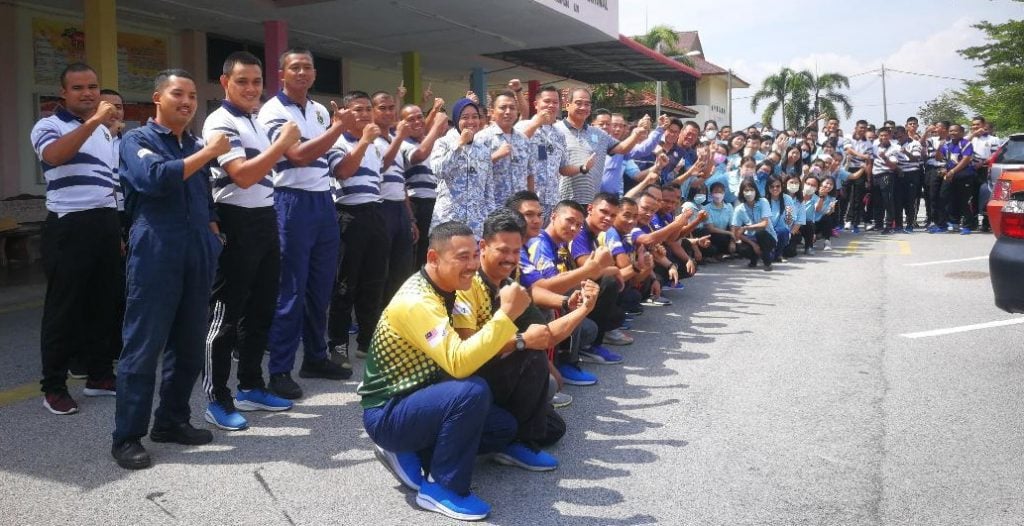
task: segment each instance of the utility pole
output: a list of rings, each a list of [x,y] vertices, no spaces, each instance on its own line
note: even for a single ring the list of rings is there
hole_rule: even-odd
[[[728,125],[732,127],[732,72],[731,67],[728,71],[727,95],[728,97],[727,111],[728,121]]]
[[[656,91],[655,98],[656,96],[655,107],[655,117],[662,115],[662,106],[661,102],[662,98],[662,81],[658,80],[656,83]]]
[[[883,99],[883,121],[888,121],[887,106],[886,81],[886,76],[884,62],[881,66],[882,93]]]

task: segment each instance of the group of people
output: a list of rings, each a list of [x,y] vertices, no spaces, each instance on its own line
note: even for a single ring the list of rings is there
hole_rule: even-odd
[[[142,469],[152,464],[141,438],[196,446],[213,440],[212,431],[192,426],[189,398],[200,373],[208,400],[203,417],[217,429],[247,429],[246,411],[287,411],[304,392],[292,376],[301,342],[300,378],[343,380],[353,376],[352,358],[366,359],[359,394],[376,457],[415,493],[419,506],[461,519],[483,519],[491,508],[469,490],[475,456],[487,452],[500,463],[535,471],[556,470],[559,460],[544,450],[562,437],[567,425],[555,410],[572,402],[563,385],[592,386],[599,378],[581,364],[621,364],[623,356],[608,347],[633,344],[630,326],[646,307],[672,304],[662,295],[710,261],[740,256],[766,269],[823,239],[825,250],[844,216],[854,232],[866,216],[882,231],[915,226],[921,184],[933,189],[929,202],[936,228],[954,218],[970,224],[965,174],[976,172],[970,143],[983,135],[938,123],[919,136],[916,126],[878,128],[875,141],[861,122],[851,140],[841,138],[836,120],[827,120],[820,144],[812,127],[801,136],[753,129],[741,132],[659,116],[629,124],[623,115],[593,109],[589,90],[544,87],[529,101],[517,80],[481,101],[471,92],[447,108],[443,100],[424,97],[428,107],[397,103],[404,93],[350,91],[328,108],[308,97],[316,77],[313,55],[306,49],[290,49],[280,59],[281,92],[264,98],[262,63],[246,51],[227,56],[220,79],[225,98],[195,135],[189,130],[198,104],[194,79],[185,70],[165,70],[154,79],[156,117],[124,133],[121,95],[101,88],[93,68],[73,63],[61,74],[62,109],[38,122],[30,134],[47,182],[47,221],[42,249],[48,284],[42,324],[43,405],[54,414],[72,414],[80,409],[67,390],[68,369],[76,359],[86,376],[85,396],[117,396],[111,454],[124,469]],[[158,364],[161,368],[159,406],[152,412]],[[233,355],[237,362],[237,388],[229,388]]]

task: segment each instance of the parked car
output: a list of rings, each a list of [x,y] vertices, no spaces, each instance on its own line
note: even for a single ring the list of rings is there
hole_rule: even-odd
[[[987,180],[980,190],[981,210],[988,216],[994,235],[999,236],[1000,213],[1010,195],[1014,193],[1024,191],[1024,133],[1011,135],[1007,140],[992,156],[988,162],[989,171]]]
[[[989,257],[990,274],[997,307],[1012,313],[1024,313],[1024,251],[1024,190],[1010,195],[999,214],[999,233]]]

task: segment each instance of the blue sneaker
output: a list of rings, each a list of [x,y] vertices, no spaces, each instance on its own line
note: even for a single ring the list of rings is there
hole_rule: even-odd
[[[915,231],[914,230],[912,226],[906,226],[903,230],[904,233],[907,234],[911,234]]]
[[[631,324],[633,320],[632,319],[627,317],[623,321],[618,328],[620,330],[631,330]]]
[[[596,376],[586,371],[582,370],[579,366],[570,364],[558,364],[557,368],[565,383],[570,385],[583,386],[587,386],[596,384],[598,380]]]
[[[388,451],[375,444],[374,445],[374,453],[376,458],[406,487],[413,490],[419,491],[423,483],[422,467],[421,462],[417,454],[410,452],[397,453]]]
[[[265,389],[260,388],[249,390],[239,390],[235,398],[235,406],[242,411],[254,411],[258,410],[269,411],[284,411],[293,408],[293,402],[275,395]]]
[[[555,470],[558,466],[558,461],[551,455],[539,449],[535,450],[520,442],[514,442],[505,448],[505,450],[494,455],[493,460],[500,464],[518,467],[531,471],[548,471]]]
[[[971,229],[967,227],[963,227],[960,231],[960,235],[969,235],[973,232],[972,231]]]
[[[609,350],[603,346],[599,345],[597,345],[585,350],[582,349],[578,352],[582,361],[591,363],[608,364],[614,364],[621,363],[623,359],[622,356]]]
[[[852,233],[855,234],[859,234],[860,232],[860,227],[858,226],[853,226],[852,229]]]
[[[485,519],[489,514],[492,507],[472,493],[461,496],[431,480],[425,480],[416,497],[416,503],[423,509],[440,513],[455,519],[468,521]]]
[[[945,227],[938,225],[933,225],[929,227],[928,227],[927,231],[929,234],[933,234],[942,233],[946,231]]]
[[[247,420],[238,411],[233,408],[230,411],[218,402],[211,402],[205,412],[205,417],[206,421],[221,429],[230,431],[247,429],[248,425]]]

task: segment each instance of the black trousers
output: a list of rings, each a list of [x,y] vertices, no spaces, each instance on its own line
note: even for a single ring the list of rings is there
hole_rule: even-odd
[[[875,229],[889,228],[895,223],[898,228],[902,228],[902,218],[896,215],[895,184],[896,175],[890,171],[872,174],[871,199]]]
[[[404,201],[386,201],[381,205],[390,248],[387,258],[388,269],[382,299],[382,305],[386,305],[404,282],[409,278],[418,267],[414,267],[415,257],[411,231],[412,219],[409,215]]]
[[[777,244],[776,239],[769,234],[766,230],[759,230],[754,233],[754,238],[761,251],[760,258],[766,266],[771,265],[772,261],[772,254]],[[759,256],[748,246],[749,252],[748,257],[752,263],[756,263]]]
[[[848,182],[847,194],[849,198],[845,220],[854,226],[858,226],[864,220],[863,215],[864,205],[863,201],[866,191],[866,184],[863,176],[861,178]]]
[[[834,225],[834,218],[829,214],[825,214],[819,220],[814,223],[814,232],[819,239],[830,240],[831,238]]]
[[[237,374],[239,389],[256,389],[265,387],[261,365],[278,296],[281,259],[280,242],[277,233],[277,217],[274,207],[248,208],[218,203],[217,210],[220,220],[220,229],[227,237],[227,243],[221,253],[211,296],[210,323],[206,346],[206,358],[203,387],[210,401],[217,401],[229,408],[233,407],[231,392],[227,385],[231,370],[231,351],[237,349],[239,358]]]
[[[42,257],[47,283],[41,327],[42,392],[49,393],[65,390],[68,366],[72,356],[82,356],[89,379],[99,380],[112,374],[112,362],[119,352],[111,340],[112,328],[116,325],[120,301],[124,294],[120,250],[120,227],[116,209],[104,208],[69,213],[60,218],[54,213],[48,213],[42,236]]]
[[[426,254],[429,242],[429,230],[436,199],[409,197],[419,234],[419,238],[414,248],[415,266],[416,269],[421,268],[426,262]]]
[[[971,207],[971,200],[974,194],[974,180],[970,177],[961,177],[942,182],[940,193],[940,199],[944,210],[949,209],[949,216],[941,224],[948,222],[953,223],[959,223],[962,227],[976,228],[976,216]]]
[[[542,351],[527,350],[513,352],[503,357],[499,356],[491,359],[475,373],[486,381],[491,390],[493,403],[512,414],[518,423],[516,440],[536,445],[550,445],[559,440],[564,433],[564,422],[560,434],[555,426],[549,426],[548,419],[554,412],[549,400],[548,360],[547,353]]]
[[[606,332],[620,327],[624,319],[624,312],[619,305],[619,298],[618,281],[613,277],[602,277],[599,283],[600,287],[594,310],[588,316],[597,326],[598,331],[594,341],[596,345],[600,345]]]
[[[943,178],[939,169],[929,169],[930,217],[933,224],[943,227],[946,226],[949,219],[948,212],[948,202],[944,199],[943,188],[949,184]]]
[[[901,212],[905,215],[904,225],[913,227],[917,225],[917,215],[919,207],[923,177],[923,172],[920,170],[904,171],[897,179],[896,193],[897,204],[896,211],[898,217]]]
[[[806,255],[813,245],[815,238],[815,233],[816,223],[809,223],[809,224],[800,225],[799,234],[803,241],[803,250]]]
[[[342,245],[342,253],[339,264],[339,270],[329,311],[328,324],[328,334],[329,346],[347,345],[353,307],[358,325],[357,343],[360,348],[367,349],[383,308],[382,300],[387,271],[387,257],[390,251],[385,220],[379,202],[352,206],[338,205]]]

